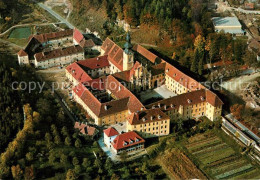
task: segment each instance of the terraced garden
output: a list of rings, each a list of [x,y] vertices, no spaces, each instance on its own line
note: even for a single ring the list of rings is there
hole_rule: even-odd
[[[189,154],[199,162],[199,167],[210,177],[214,179],[260,179],[259,167],[253,164],[239,153],[237,152],[220,138],[212,132],[209,133],[201,134],[188,139],[184,146],[185,146]]]

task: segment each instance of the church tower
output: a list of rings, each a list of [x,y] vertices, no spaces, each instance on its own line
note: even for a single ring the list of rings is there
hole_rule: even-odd
[[[128,30],[126,38],[126,42],[124,46],[125,49],[123,53],[123,71],[130,70],[134,65],[134,54],[132,50],[132,46],[133,47],[131,43],[131,39],[129,31]]]

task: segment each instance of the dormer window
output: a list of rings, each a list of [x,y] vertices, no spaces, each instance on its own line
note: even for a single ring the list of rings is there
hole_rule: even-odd
[[[75,72],[75,70],[72,70],[73,75]]]
[[[128,144],[125,140],[123,143],[124,146],[128,145]]]
[[[202,96],[200,97],[202,102],[203,101],[206,99]]]
[[[174,76],[175,77],[178,75],[175,73]]]
[[[158,105],[159,109],[161,106],[159,102]]]
[[[155,109],[155,106],[153,104],[152,109]]]
[[[130,139],[130,140],[129,144],[133,144],[134,141]]]
[[[106,106],[105,104],[104,109],[107,110],[107,105]]]
[[[139,142],[140,141],[137,137],[135,141],[135,142]]]
[[[152,116],[149,118],[152,120],[155,118]]]
[[[164,105],[164,110],[167,110],[167,107],[168,106]]]
[[[167,69],[166,71],[168,74],[169,70],[169,69]]]
[[[142,121],[145,122],[146,120],[145,116],[144,118],[143,116]]]
[[[161,119],[161,117],[162,116],[158,115],[158,119]]]
[[[189,99],[186,101],[190,104],[192,101]]]

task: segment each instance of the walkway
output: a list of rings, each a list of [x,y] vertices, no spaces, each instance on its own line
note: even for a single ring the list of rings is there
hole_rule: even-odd
[[[45,5],[41,3],[38,3],[39,6],[47,11],[61,22],[66,24],[70,29],[74,29],[75,27],[65,19],[58,14],[50,8]]]

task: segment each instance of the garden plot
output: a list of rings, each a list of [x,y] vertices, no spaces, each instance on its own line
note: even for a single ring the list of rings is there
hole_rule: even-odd
[[[256,179],[260,176],[258,167],[253,165],[246,159],[240,154],[235,151],[232,147],[227,144],[220,138],[212,132],[213,133],[207,133],[198,135],[191,138],[186,142],[185,146],[190,154],[199,162],[201,169],[203,169],[208,176],[214,179],[247,179],[252,178]]]

